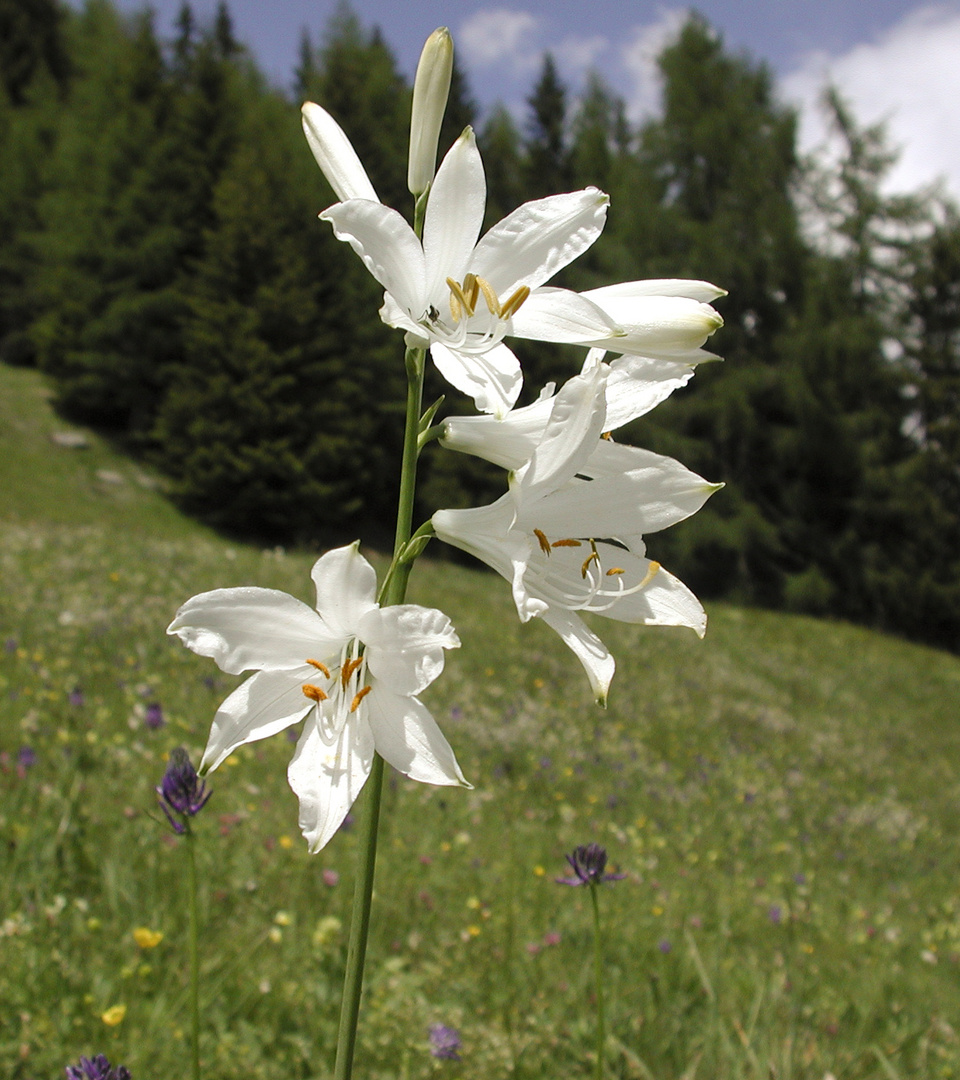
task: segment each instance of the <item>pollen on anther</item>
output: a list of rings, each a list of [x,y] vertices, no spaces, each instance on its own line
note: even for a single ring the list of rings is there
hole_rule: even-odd
[[[351,703],[349,711],[354,713],[364,697],[372,691],[372,686],[369,685],[364,687],[356,694]]]
[[[625,574],[625,569],[618,567],[612,567],[606,571],[606,576],[611,576]]]
[[[553,542],[551,546],[555,548],[558,547],[578,547],[582,546],[582,542],[576,539],[570,538],[566,538]]]
[[[307,658],[306,663],[312,666],[323,673],[328,679],[332,676],[327,666],[323,663],[314,659]]]
[[[302,687],[302,693],[310,699],[318,703],[327,699],[327,695],[322,688],[312,684],[304,684]]]
[[[502,311],[498,298],[489,282],[485,278],[475,277],[476,286],[483,294],[487,306],[490,313],[498,317],[501,315]]]
[[[341,671],[341,684],[345,690],[350,678],[356,670],[360,667],[363,662],[363,658],[349,659],[343,665]]]
[[[540,548],[544,554],[549,555],[551,554],[551,545],[543,531],[536,528],[533,531],[539,543]]]

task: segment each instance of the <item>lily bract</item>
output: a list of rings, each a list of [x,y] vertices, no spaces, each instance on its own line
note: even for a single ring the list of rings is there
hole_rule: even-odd
[[[300,801],[300,826],[312,852],[321,849],[336,832],[369,775],[375,751],[406,776],[425,783],[467,786],[453,752],[428,710],[417,697],[443,670],[445,650],[460,645],[449,619],[436,609],[404,604],[381,608],[376,600],[376,574],[355,543],[323,554],[312,569],[317,596],[316,610],[281,591],[254,587],[222,589],[201,594],[184,603],[168,629],[195,653],[213,658],[222,670],[234,674],[257,671],[225,700],[215,716],[200,768],[201,773],[213,770],[241,745],[270,736],[305,719],[287,778]]]

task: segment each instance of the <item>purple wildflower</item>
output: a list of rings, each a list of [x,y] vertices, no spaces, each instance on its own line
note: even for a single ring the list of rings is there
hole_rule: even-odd
[[[152,730],[156,730],[164,726],[165,720],[162,708],[159,702],[152,702],[146,705],[144,716],[144,725]]]
[[[664,938],[659,941],[658,948],[661,953],[665,955],[671,952],[672,946],[670,941]]]
[[[69,703],[72,707],[79,708],[85,704],[85,697],[82,690],[79,686],[70,691],[68,697]]]
[[[431,1055],[436,1058],[447,1060],[460,1060],[459,1052],[462,1046],[461,1036],[457,1030],[440,1023],[433,1023],[428,1030]]]
[[[595,842],[584,846],[578,846],[571,855],[565,856],[576,877],[556,878],[556,882],[573,886],[588,885],[598,885],[606,881],[622,880],[626,874],[605,874],[604,870],[607,862],[607,854],[605,848]]]
[[[4,648],[7,653],[13,653],[17,650],[18,646],[16,639],[10,637],[5,640]]]
[[[770,906],[768,913],[769,920],[775,925],[779,925],[781,923],[783,914],[780,905],[775,904]]]
[[[18,765],[24,771],[36,763],[37,756],[32,747],[25,745],[20,747],[17,757]]]
[[[178,747],[171,752],[170,759],[160,786],[155,789],[160,796],[160,805],[174,831],[180,835],[188,831],[188,818],[196,815],[208,801],[212,792],[205,792],[205,782],[198,783],[198,776],[184,748]]]
[[[131,1073],[123,1066],[111,1067],[106,1055],[100,1054],[91,1059],[81,1056],[79,1065],[67,1066],[65,1071],[67,1080],[131,1080]]]

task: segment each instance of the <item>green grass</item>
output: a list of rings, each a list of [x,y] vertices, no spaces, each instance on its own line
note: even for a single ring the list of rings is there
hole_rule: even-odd
[[[590,1077],[593,1028],[590,897],[553,883],[572,847],[596,839],[629,878],[604,890],[610,1076],[637,1080],[944,1077],[960,1076],[960,895],[956,833],[960,798],[960,659],[844,625],[715,605],[705,642],[688,633],[598,624],[620,664],[606,713],[593,707],[581,668],[545,626],[519,626],[504,582],[485,574],[421,560],[413,576],[411,599],[440,606],[453,618],[464,644],[426,697],[475,788],[467,793],[388,778],[357,1072],[364,1079]],[[264,551],[229,543],[177,515],[142,471],[91,436],[87,450],[61,450],[48,437],[68,426],[54,419],[36,373],[0,368],[0,1075],[23,1080],[55,1077],[82,1053],[105,1052],[141,1080],[184,1075],[187,1041],[185,858],[154,805],[167,751],[182,742],[197,759],[216,705],[236,682],[163,634],[179,603],[202,589],[247,583],[282,588],[308,599],[311,554]],[[203,1059],[208,1080],[289,1080],[330,1075],[356,842],[349,829],[313,858],[296,831],[297,804],[284,779],[292,744],[282,735],[243,749],[212,777],[213,799],[197,822],[202,879]],[[432,1021],[458,1028],[463,1037],[463,1063],[433,1060],[425,1036]],[[144,709],[159,701],[168,723],[157,732],[144,727]],[[138,926],[163,932],[159,946],[142,950],[131,935]],[[118,1004],[127,1012],[112,1028],[100,1017]],[[18,752],[29,746],[36,763],[18,767]],[[103,469],[123,475],[122,484],[97,479]]]

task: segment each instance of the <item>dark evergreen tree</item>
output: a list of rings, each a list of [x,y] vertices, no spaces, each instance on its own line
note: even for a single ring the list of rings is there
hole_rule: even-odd
[[[57,0],[0,0],[0,86],[13,106],[21,106],[26,102],[31,84],[41,72],[46,72],[62,91],[66,90],[71,68],[63,40],[63,10]]]
[[[567,143],[567,91],[559,76],[555,63],[550,53],[545,53],[540,76],[528,103],[531,113],[528,123],[528,135],[525,143],[528,198],[537,198],[569,190],[571,186],[571,170],[569,150]]]

